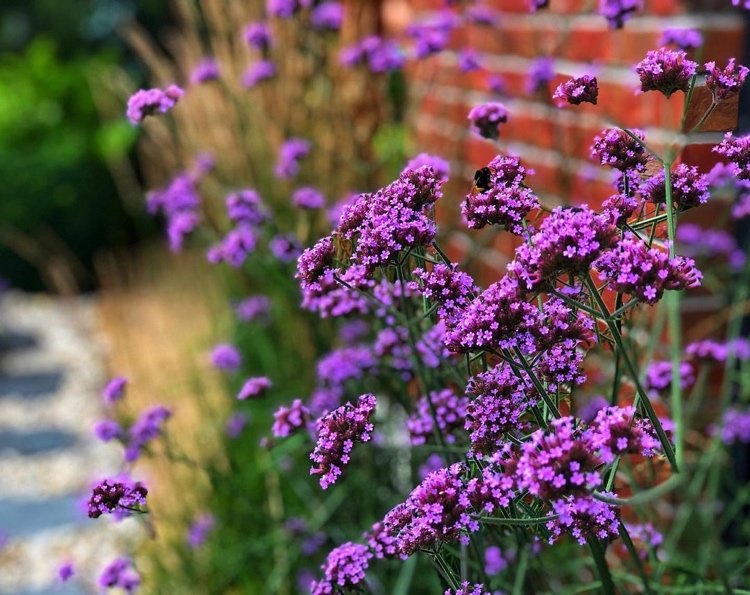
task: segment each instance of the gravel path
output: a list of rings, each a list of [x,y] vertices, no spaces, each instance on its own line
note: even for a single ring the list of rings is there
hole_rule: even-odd
[[[117,447],[101,444],[91,436],[91,427],[102,414],[99,393],[105,379],[100,350],[95,337],[94,302],[84,298],[61,300],[12,292],[0,296],[0,543],[0,583],[0,593],[25,595],[89,593],[94,591],[94,581],[105,564],[121,552],[117,541],[133,534],[132,519],[115,527],[107,520],[93,521],[87,518],[81,504],[91,481],[99,476],[116,472],[122,457]],[[56,572],[60,564],[69,560],[74,563],[77,577],[64,585],[57,583]]]

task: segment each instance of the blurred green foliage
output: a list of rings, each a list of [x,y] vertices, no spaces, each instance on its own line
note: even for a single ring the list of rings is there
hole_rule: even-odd
[[[0,215],[0,241],[4,234],[20,232],[30,239],[43,245],[42,236],[54,236],[70,249],[88,270],[92,254],[99,246],[125,243],[132,235],[132,225],[125,213],[106,166],[107,159],[123,159],[135,140],[135,131],[123,120],[101,125],[88,82],[115,63],[115,54],[110,51],[85,58],[61,60],[52,41],[37,38],[21,53],[0,55]],[[14,283],[32,289],[40,288],[40,282],[30,267],[4,245],[0,250],[0,271]],[[89,286],[91,279],[84,277],[79,282]]]

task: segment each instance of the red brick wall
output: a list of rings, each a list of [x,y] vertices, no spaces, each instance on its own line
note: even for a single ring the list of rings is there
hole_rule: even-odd
[[[700,63],[715,59],[722,67],[730,56],[742,57],[744,29],[741,13],[731,7],[730,0],[685,3],[678,0],[647,0],[645,10],[627,22],[622,30],[610,30],[605,19],[591,11],[596,2],[583,0],[551,0],[549,9],[530,15],[525,0],[483,0],[496,13],[496,26],[465,25],[455,30],[449,50],[414,65],[409,72],[418,150],[437,153],[452,161],[452,184],[445,196],[455,197],[443,215],[452,218],[469,185],[474,171],[485,164],[500,151],[518,154],[527,166],[537,171],[529,183],[547,204],[586,202],[594,206],[613,193],[610,170],[595,166],[588,156],[593,137],[602,129],[615,125],[646,128],[650,143],[663,141],[678,127],[684,99],[683,93],[675,93],[670,100],[655,92],[635,95],[638,81],[632,69],[658,41],[664,28],[698,28],[704,33],[705,45],[702,54],[690,56]],[[703,127],[702,132],[691,135],[684,159],[709,169],[713,159],[708,149],[721,138],[721,130],[732,129],[736,123],[736,102],[717,111]],[[488,100],[502,101],[510,111],[509,121],[502,130],[499,146],[469,134],[466,116],[472,106]],[[595,64],[600,85],[599,104],[557,108],[550,99],[555,86],[573,75],[590,71]],[[557,76],[548,89],[532,96],[526,92],[527,71],[532,59],[543,56],[554,57]],[[470,74],[458,70],[456,51],[467,47],[475,49],[483,68]],[[414,20],[429,18],[431,13],[444,8],[444,0],[408,0]],[[508,93],[502,97],[488,90],[488,77],[499,74],[505,81]],[[506,264],[501,254],[489,254],[494,269]],[[513,241],[508,234],[499,234],[499,242]],[[509,246],[493,244],[505,254]]]

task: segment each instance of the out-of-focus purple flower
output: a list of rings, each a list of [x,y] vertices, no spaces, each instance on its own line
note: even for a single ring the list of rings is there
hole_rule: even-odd
[[[131,560],[127,558],[117,558],[108,565],[103,570],[98,579],[98,585],[102,588],[118,588],[122,589],[128,593],[134,593],[140,585],[141,579]]]
[[[272,433],[274,437],[281,438],[285,438],[305,426],[309,416],[309,412],[300,399],[295,399],[289,407],[285,406],[281,406],[274,414],[274,422],[272,428]]]
[[[492,26],[498,24],[498,19],[494,11],[489,7],[484,4],[477,3],[467,7],[464,14],[467,22],[482,26]]]
[[[504,77],[497,74],[493,74],[488,77],[487,82],[487,88],[492,92],[499,95],[507,95],[507,83]]]
[[[193,549],[197,549],[203,545],[211,532],[215,527],[216,523],[215,518],[211,513],[203,513],[197,517],[191,526],[189,527],[186,539],[188,546]]]
[[[527,0],[527,4],[529,8],[530,12],[535,12],[541,9],[547,8],[549,5],[549,0]]]
[[[650,548],[656,548],[663,543],[663,535],[649,522],[636,524],[622,523],[636,546],[636,549],[640,549],[638,546]],[[645,561],[648,556],[648,552],[643,550],[638,552],[639,556]]]
[[[244,322],[249,322],[267,317],[271,309],[271,301],[268,297],[261,295],[255,295],[244,299],[235,305],[235,312],[238,319]]]
[[[257,398],[263,396],[272,385],[271,380],[264,376],[249,378],[243,385],[237,395],[237,400],[245,400],[253,398]]]
[[[446,48],[450,40],[451,34],[457,23],[454,13],[446,12],[441,14],[435,19],[429,22],[415,23],[409,26],[406,33],[414,40],[414,54],[417,59],[423,59],[440,52]]]
[[[58,568],[57,572],[58,580],[61,582],[66,582],[70,579],[75,575],[75,569],[72,561],[66,561],[61,564]]]
[[[695,259],[704,259],[708,261],[728,264],[731,269],[738,270],[744,266],[746,257],[733,235],[724,230],[718,229],[704,228],[692,223],[682,223],[677,230],[677,240],[680,245],[680,253]]]
[[[325,206],[325,198],[317,189],[310,187],[302,187],[294,191],[292,197],[292,202],[296,207],[313,210],[321,208]]]
[[[364,374],[376,366],[377,362],[371,349],[365,346],[355,346],[334,350],[319,360],[317,370],[319,380],[330,386],[341,386],[349,380],[363,378]]]
[[[445,467],[445,463],[440,454],[432,453],[418,469],[418,477],[422,480],[429,474],[435,471],[437,471]]]
[[[126,113],[127,118],[135,125],[140,124],[147,116],[159,113],[166,113],[175,106],[184,93],[183,89],[176,85],[170,85],[164,90],[156,88],[148,89],[141,89],[129,98]]]
[[[670,390],[673,376],[672,363],[669,361],[653,361],[647,368],[644,384],[644,390],[665,393]],[[679,366],[680,387],[684,390],[689,389],[695,382],[695,370],[693,366],[690,362],[682,361]]]
[[[235,371],[239,369],[242,363],[242,356],[237,348],[229,344],[219,344],[214,347],[211,356],[212,364],[218,369],[224,371]]]
[[[356,589],[359,584],[365,582],[365,572],[369,565],[369,561],[373,556],[368,547],[364,545],[351,542],[346,542],[329,553],[325,563],[321,568],[324,576],[320,581],[316,581],[311,584],[310,591],[311,595],[329,595],[346,590]]]
[[[550,543],[554,543],[563,532],[567,532],[576,539],[579,544],[585,545],[590,537],[607,541],[615,538],[619,535],[620,517],[619,508],[599,501],[590,496],[571,496],[552,502],[552,510],[560,517],[546,524],[550,534]],[[610,497],[615,495],[610,493],[604,493]]]
[[[480,229],[487,225],[499,225],[514,234],[521,235],[524,229],[524,221],[527,214],[539,206],[538,197],[525,185],[526,176],[535,173],[521,166],[519,157],[511,156],[497,156],[486,167],[476,172],[473,187],[461,205],[461,212],[468,227],[472,229]]]
[[[435,325],[423,334],[421,338],[417,341],[416,350],[420,357],[424,365],[428,368],[437,368],[446,363],[454,356],[445,345],[445,340],[446,326],[444,320],[439,320]]]
[[[366,394],[359,397],[356,405],[348,403],[327,414],[316,422],[317,442],[314,450],[309,457],[315,463],[310,470],[310,475],[319,475],[320,486],[324,490],[337,481],[342,472],[342,468],[349,463],[351,451],[356,442],[368,442],[371,438],[373,426],[370,420],[376,406],[376,398],[371,394]]]
[[[129,441],[125,451],[125,461],[132,462],[136,460],[145,446],[160,435],[164,424],[171,416],[171,410],[161,405],[156,405],[145,410],[138,418],[129,429]]]
[[[604,408],[608,407],[610,403],[604,396],[596,395],[587,400],[580,408],[578,411],[578,416],[583,421],[587,423],[593,421],[599,411]]]
[[[243,35],[246,42],[250,47],[263,51],[267,51],[271,46],[273,41],[270,28],[267,23],[261,21],[250,23],[244,28]]]
[[[340,406],[342,401],[343,390],[339,387],[318,387],[313,392],[308,399],[310,414],[316,417],[322,416]]]
[[[142,483],[132,481],[128,476],[121,476],[114,478],[106,478],[98,482],[93,488],[87,506],[89,518],[97,518],[104,514],[111,514],[116,513],[122,516],[126,516],[146,505],[146,499],[148,491]]]
[[[242,85],[246,88],[252,88],[259,84],[272,78],[276,75],[276,67],[274,63],[269,60],[261,60],[256,62],[246,69],[243,74],[241,80]]]
[[[254,226],[260,225],[269,219],[269,214],[259,194],[254,189],[246,189],[228,194],[225,201],[228,216],[234,223],[245,223]]]
[[[500,125],[508,121],[508,112],[504,105],[496,102],[490,102],[473,107],[468,114],[468,118],[471,123],[471,131],[486,139],[495,140],[499,138],[500,134]]]
[[[493,576],[499,574],[508,567],[509,563],[503,555],[501,549],[497,546],[490,546],[486,548],[484,555],[484,565],[485,571],[488,575]]]
[[[623,27],[626,21],[632,17],[634,13],[642,8],[642,0],[599,0],[598,13],[607,19],[609,27],[614,29],[618,29]]]
[[[450,174],[450,165],[448,161],[438,156],[425,153],[420,153],[410,160],[406,165],[402,173],[408,170],[416,170],[424,166],[428,166],[432,168],[434,174],[437,179],[443,181],[447,181]]]
[[[277,235],[270,239],[268,246],[272,254],[280,261],[284,263],[292,262],[297,260],[303,251],[302,245],[294,235],[288,234]]]
[[[257,237],[255,229],[251,226],[247,224],[241,223],[229,231],[220,243],[213,246],[207,251],[207,260],[213,264],[224,262],[235,268],[241,267],[245,262],[248,256],[255,251],[257,244]]]
[[[703,44],[703,34],[697,29],[689,29],[667,28],[662,33],[659,43],[662,46],[673,45],[682,50],[686,51],[692,49],[696,49]]]
[[[427,395],[422,396],[417,403],[415,410],[406,421],[412,445],[421,445],[434,440],[437,433],[446,443],[453,444],[456,440],[455,433],[463,428],[469,402],[468,397],[456,395],[452,389],[445,389],[438,391],[432,391]],[[434,425],[437,420],[437,429]]]
[[[476,51],[470,48],[461,50],[458,54],[458,65],[461,72],[467,73],[479,70],[481,67]]]
[[[216,80],[219,78],[219,66],[217,61],[212,58],[205,58],[197,64],[191,72],[189,79],[192,85],[199,84]]]
[[[712,93],[715,102],[723,101],[739,93],[750,70],[746,66],[736,64],[735,58],[730,58],[727,65],[723,70],[716,67],[716,63],[712,61],[705,64],[706,74],[706,86]]]
[[[128,381],[126,377],[115,377],[106,384],[102,392],[102,397],[106,405],[110,405],[117,401],[121,400],[123,398]]]
[[[554,65],[554,59],[547,57],[541,57],[536,59],[529,65],[526,84],[526,91],[530,94],[534,94],[545,90],[554,78],[555,74]]]
[[[618,243],[616,247],[606,252],[593,264],[600,273],[602,278],[608,282],[610,289],[628,294],[648,304],[654,304],[660,300],[665,290],[682,290],[700,285],[702,275],[691,258],[677,256],[670,258],[667,252],[654,247],[650,249],[644,241],[628,232]]]
[[[383,39],[377,36],[370,36],[353,45],[343,48],[339,56],[341,64],[346,67],[365,65],[374,73],[382,73],[399,70],[403,67],[405,57],[403,52],[396,42]]]
[[[103,442],[108,442],[122,435],[122,429],[116,421],[104,419],[106,420],[101,420],[95,423],[92,432],[94,436]]]
[[[636,65],[635,71],[641,80],[641,92],[658,91],[662,93],[668,98],[676,91],[688,92],[692,78],[695,74],[698,66],[695,62],[688,60],[684,51],[662,48],[647,52],[646,58]]]
[[[315,6],[311,13],[311,21],[313,28],[321,30],[327,30],[336,31],[340,29],[343,21],[344,13],[344,8],[341,2],[333,1],[326,1]]]
[[[283,179],[289,179],[295,177],[299,170],[299,162],[309,154],[311,147],[309,141],[298,138],[292,138],[287,140],[280,146],[278,158],[275,168],[275,173],[278,178]]]
[[[603,165],[612,167],[622,172],[633,170],[643,171],[649,157],[643,145],[624,131],[616,128],[603,130],[595,139],[591,149],[591,156],[599,161]],[[644,133],[636,128],[629,131],[642,142],[645,138]]]
[[[560,105],[567,103],[573,105],[577,105],[586,102],[596,105],[598,97],[598,84],[596,76],[584,75],[580,77],[575,77],[559,85],[556,89],[552,97],[557,100]]]
[[[268,14],[278,18],[287,19],[293,17],[300,9],[311,6],[311,0],[266,0],[266,10]]]
[[[722,440],[727,444],[732,444],[738,442],[745,444],[750,443],[750,410],[741,410],[732,406],[726,410],[723,417],[720,428]]]
[[[225,431],[228,437],[233,438],[239,437],[242,433],[247,425],[248,421],[247,415],[243,412],[234,412],[227,420],[225,427]]]

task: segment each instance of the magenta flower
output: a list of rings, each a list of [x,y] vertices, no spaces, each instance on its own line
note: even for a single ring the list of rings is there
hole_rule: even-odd
[[[274,63],[269,60],[260,60],[246,69],[241,78],[241,82],[244,87],[249,89],[255,87],[260,83],[272,79],[276,74],[276,67]]]
[[[721,437],[724,443],[729,444],[739,443],[746,444],[750,443],[750,410],[743,410],[733,407],[729,407],[724,413],[720,428]]]
[[[164,424],[171,416],[171,410],[161,405],[156,405],[144,411],[133,424],[129,429],[129,435],[130,439],[125,451],[125,461],[132,462],[136,460],[145,446],[151,441],[155,439],[161,435]]]
[[[192,84],[201,84],[207,82],[213,81],[218,79],[220,74],[218,62],[212,58],[205,58],[197,64],[191,72],[189,79]]]
[[[614,248],[606,252],[594,263],[594,267],[598,270],[603,280],[607,281],[610,289],[630,295],[648,304],[654,304],[660,300],[665,290],[682,290],[700,285],[702,275],[692,259],[679,256],[670,258],[667,252],[654,247],[650,249],[644,241],[628,232],[617,244]]]
[[[215,528],[216,522],[215,517],[209,513],[203,513],[197,517],[190,527],[189,527],[186,539],[188,546],[193,549],[197,549],[203,545],[211,532]]]
[[[325,563],[321,568],[325,577],[319,581],[314,581],[310,586],[310,595],[330,595],[358,588],[358,585],[365,582],[365,572],[373,555],[367,546],[350,542],[346,542],[329,553]]]
[[[727,65],[724,69],[717,68],[715,62],[709,62],[705,64],[706,73],[706,86],[712,93],[715,102],[723,101],[739,93],[750,70],[746,67],[742,65],[737,65],[734,58],[730,58]]]
[[[272,433],[274,437],[281,438],[285,438],[300,429],[305,427],[309,416],[309,412],[300,399],[295,399],[289,407],[285,406],[281,406],[274,414],[274,422],[272,428]]]
[[[422,445],[435,440],[436,432],[447,443],[452,444],[457,440],[455,435],[464,425],[469,401],[468,397],[456,395],[452,389],[445,389],[438,391],[433,391],[421,397],[416,405],[416,409],[406,421],[412,445]],[[433,418],[433,411],[437,425],[436,429]]]
[[[117,401],[121,400],[123,398],[128,382],[127,378],[123,377],[115,377],[107,383],[102,392],[102,397],[106,405],[110,405]]]
[[[243,322],[249,322],[263,318],[269,314],[271,309],[271,301],[268,297],[261,295],[257,295],[248,297],[240,301],[235,307],[235,312],[238,319]]]
[[[526,214],[539,207],[538,197],[525,184],[526,174],[534,174],[533,170],[528,170],[521,165],[518,156],[496,156],[487,167],[476,172],[474,186],[461,205],[461,212],[469,228],[480,229],[487,225],[499,225],[518,236],[523,233]]]
[[[479,294],[479,289],[470,275],[457,269],[457,265],[449,266],[441,263],[433,266],[432,271],[427,271],[420,268],[415,269],[412,274],[421,281],[420,291],[425,298],[437,305],[436,313],[439,318],[444,319],[450,323],[455,322],[475,296]]]
[[[450,166],[449,162],[438,156],[425,153],[420,153],[410,160],[406,165],[402,173],[406,172],[408,170],[417,170],[424,166],[430,166],[437,180],[444,182],[448,180],[450,173]]]
[[[257,398],[264,395],[268,389],[272,386],[271,380],[264,376],[260,376],[258,377],[249,378],[243,385],[237,395],[237,400],[246,400],[252,398]]]
[[[340,29],[344,18],[344,8],[341,2],[333,1],[325,1],[315,6],[311,13],[311,23],[314,29],[336,31]]]
[[[709,184],[707,176],[699,172],[697,167],[681,164],[671,173],[671,197],[674,206],[681,210],[693,208],[706,203],[710,199]],[[666,200],[665,174],[663,169],[656,174],[647,179],[639,188],[639,192],[645,200],[657,204],[665,204]]]
[[[257,234],[254,228],[247,224],[242,223],[237,225],[234,229],[230,229],[220,243],[213,246],[207,251],[207,260],[214,265],[223,262],[235,268],[239,268],[243,265],[250,254],[254,252],[257,246]]]
[[[249,24],[244,28],[243,35],[246,42],[250,47],[263,51],[267,51],[272,46],[272,36],[270,28],[265,22],[255,22]]]
[[[473,107],[468,114],[468,118],[471,123],[471,131],[484,138],[492,140],[498,139],[500,135],[500,125],[508,121],[508,111],[502,104],[494,102],[490,102]]]
[[[558,86],[553,95],[553,99],[557,99],[560,106],[566,102],[572,105],[577,105],[586,102],[596,105],[598,97],[598,85],[596,76],[584,75],[580,77],[574,77]]]
[[[135,125],[140,124],[147,116],[159,113],[166,113],[175,106],[184,93],[183,89],[176,85],[170,85],[164,90],[156,88],[148,89],[141,89],[129,98],[126,113],[127,118]]]
[[[541,57],[534,60],[529,66],[526,83],[526,91],[530,94],[534,94],[547,89],[547,86],[553,79],[555,75],[554,64],[554,60],[549,57]]]
[[[475,50],[468,48],[460,51],[458,55],[458,65],[461,72],[467,73],[476,71],[482,68]]]
[[[246,189],[228,194],[225,201],[228,216],[233,222],[240,223],[246,223],[253,226],[257,226],[262,224],[268,220],[270,216],[259,194],[254,189]]]
[[[292,203],[299,208],[311,210],[319,209],[325,206],[325,198],[317,189],[310,187],[303,187],[294,191],[292,198]]]
[[[298,138],[291,138],[282,143],[279,149],[279,154],[275,169],[276,176],[281,179],[289,179],[295,177],[299,171],[299,162],[308,155],[311,149],[310,143],[306,140]]]
[[[339,56],[341,64],[346,67],[365,65],[374,73],[383,73],[402,69],[405,59],[404,54],[400,47],[393,41],[374,36],[370,36],[353,45],[343,48]]]
[[[673,45],[682,50],[698,49],[703,43],[703,35],[698,29],[685,29],[669,28],[664,30],[658,44],[664,46]]]
[[[750,135],[735,137],[731,132],[727,132],[721,143],[712,149],[712,151],[724,157],[730,161],[732,172],[735,176],[741,180],[750,180]]]
[[[241,366],[242,362],[242,358],[241,354],[237,348],[229,344],[220,344],[215,346],[212,352],[211,357],[213,365],[218,369],[224,371],[237,371]]]
[[[607,541],[618,538],[620,523],[620,513],[619,508],[599,501],[590,496],[570,496],[565,498],[557,500],[552,503],[552,511],[560,517],[547,523],[547,529],[551,532],[549,542],[554,543],[563,532],[568,532],[580,545],[585,545],[590,537]],[[614,496],[614,494],[606,493],[606,495]]]
[[[459,588],[455,590],[451,589],[447,589],[444,593],[444,595],[492,595],[483,585],[478,583],[474,584],[470,584],[467,580],[461,583]]]
[[[647,57],[637,65],[635,70],[641,80],[641,92],[658,91],[662,93],[668,98],[676,91],[688,92],[691,80],[696,73],[698,64],[686,58],[686,53],[681,50],[672,50],[661,48],[647,52]]]
[[[74,566],[72,561],[66,561],[59,566],[57,571],[57,575],[60,582],[66,582],[75,575],[75,571]]]
[[[248,416],[243,412],[234,412],[227,420],[225,426],[225,432],[228,437],[233,438],[237,438],[241,435],[248,423]]]
[[[356,442],[368,442],[372,437],[373,425],[369,421],[376,407],[376,398],[371,393],[360,396],[356,405],[348,403],[330,412],[316,422],[317,440],[316,446],[309,458],[316,464],[310,468],[310,475],[320,475],[320,486],[324,490],[337,481],[342,472],[342,468],[349,463],[351,451]]]
[[[98,580],[98,585],[102,588],[118,588],[122,589],[128,593],[134,593],[140,585],[140,577],[135,569],[131,560],[127,558],[116,558],[103,570]]]
[[[108,442],[116,438],[120,437],[122,433],[122,429],[116,421],[110,420],[101,420],[96,422],[93,428],[92,432],[94,436],[103,442]]]
[[[133,481],[128,477],[123,476],[116,478],[106,478],[97,483],[92,490],[88,503],[88,518],[97,518],[104,514],[111,514],[116,513],[120,516],[126,516],[141,509],[146,503],[146,498],[148,491],[142,483]]]
[[[599,0],[598,12],[607,19],[610,28],[619,29],[623,27],[625,22],[631,18],[636,11],[642,9],[642,0]]]
[[[603,461],[608,464],[613,462],[617,456],[628,454],[639,454],[646,457],[653,457],[661,446],[653,427],[648,419],[636,418],[636,411],[633,406],[628,407],[608,407],[600,409],[586,431],[586,437],[590,442],[592,449],[596,450]]]
[[[598,160],[603,165],[607,165],[623,172],[634,170],[642,171],[650,158],[642,143],[638,141],[623,130],[615,128],[611,128],[602,131],[595,139],[590,151],[592,157]],[[642,142],[645,138],[644,133],[637,129],[630,129],[630,133]]]

